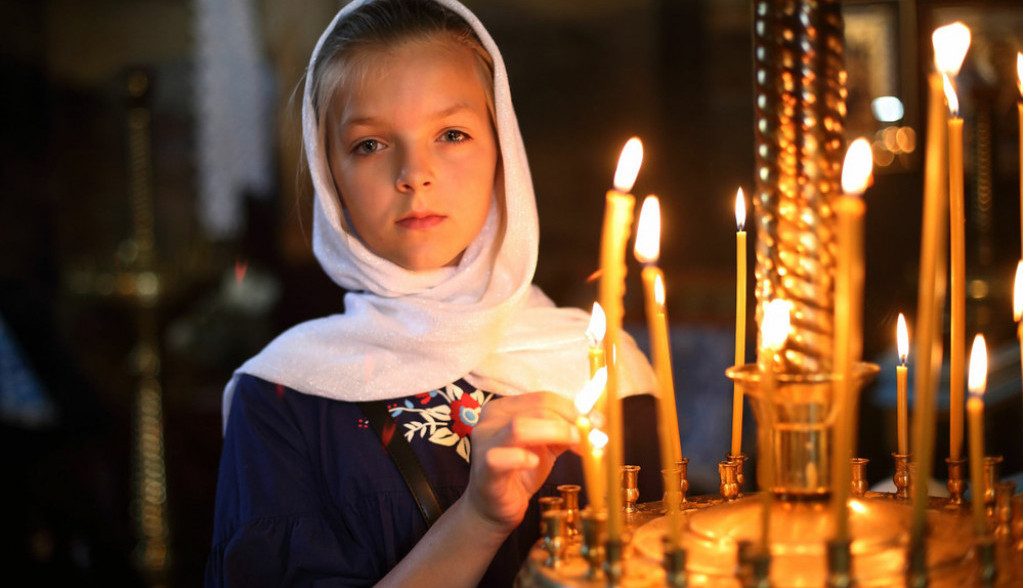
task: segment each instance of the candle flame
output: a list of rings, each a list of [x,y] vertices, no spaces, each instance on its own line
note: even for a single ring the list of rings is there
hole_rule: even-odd
[[[976,335],[971,348],[970,357],[968,381],[968,388],[970,393],[974,395],[981,395],[985,392],[988,366],[987,361],[987,354],[985,338],[982,334]]]
[[[615,189],[620,192],[627,193],[631,191],[636,180],[643,157],[643,148],[641,140],[636,137],[632,137],[626,143],[621,152],[613,182]]]
[[[659,307],[663,308],[665,301],[665,289],[661,274],[658,273],[655,277],[654,282],[654,294],[655,300]]]
[[[579,413],[583,415],[587,414],[591,411],[605,389],[607,381],[607,371],[606,367],[602,367],[595,371],[593,376],[576,396],[574,402],[576,408]]]
[[[1015,275],[1014,283],[1013,302],[1013,309],[1014,319],[1017,323],[1023,319],[1023,258],[1018,263]]]
[[[903,313],[899,313],[897,324],[897,344],[898,352],[901,364],[905,366],[909,351],[909,340],[907,324]]]
[[[606,330],[606,316],[599,302],[594,302],[589,323],[586,332],[587,336],[593,345],[597,345],[603,341]]]
[[[588,436],[589,441],[594,450],[602,450],[606,445],[609,439],[608,435],[599,429],[592,429]]]
[[[743,231],[744,229],[747,214],[744,195],[742,188],[740,187],[737,191],[735,201],[735,212],[737,228],[738,231]]]
[[[634,249],[635,258],[641,263],[656,263],[659,257],[660,241],[660,227],[661,223],[659,201],[655,195],[649,195],[644,200],[640,212]]]
[[[942,73],[942,79],[943,87],[946,98],[951,116],[954,118],[958,115],[959,107],[959,103],[956,92],[950,79],[947,74]]]
[[[843,192],[848,195],[859,196],[869,184],[871,176],[873,164],[872,149],[869,142],[864,138],[857,138],[848,148],[843,165],[841,181]]]
[[[764,312],[761,329],[761,338],[763,346],[773,351],[779,350],[788,338],[791,329],[790,314],[793,303],[782,299],[776,299],[768,303]]]
[[[1017,67],[1018,87],[1022,98],[1023,96],[1023,52],[1017,52]]]
[[[971,36],[970,30],[960,21],[934,29],[932,40],[935,56],[935,66],[939,72],[954,76],[958,74],[970,46]]]

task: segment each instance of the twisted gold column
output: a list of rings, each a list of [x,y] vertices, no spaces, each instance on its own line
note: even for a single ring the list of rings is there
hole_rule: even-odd
[[[828,373],[832,370],[833,286],[835,263],[835,222],[830,201],[840,190],[846,91],[845,86],[843,26],[838,1],[757,0],[754,6],[756,189],[754,200],[757,231],[756,252],[756,317],[759,325],[766,302],[781,297],[793,303],[792,323],[793,333],[784,347],[781,373],[796,374]]]

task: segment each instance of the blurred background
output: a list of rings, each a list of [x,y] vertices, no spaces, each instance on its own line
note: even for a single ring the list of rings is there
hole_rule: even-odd
[[[35,585],[198,585],[209,548],[221,433],[220,394],[233,369],[290,324],[341,310],[342,292],[323,275],[310,253],[310,191],[299,142],[298,89],[312,45],[341,3],[327,0],[0,0],[0,445],[4,485],[0,553],[6,571],[30,573]],[[560,305],[591,307],[605,189],[609,188],[619,150],[632,134],[643,138],[647,155],[634,193],[660,195],[664,217],[661,265],[666,274],[680,424],[694,493],[717,492],[717,462],[728,450],[732,387],[722,372],[733,363],[735,189],[753,190],[752,4],[739,0],[467,0],[502,48],[533,173],[541,219],[541,254],[536,280]],[[873,460],[867,471],[872,483],[890,478],[894,438],[895,321],[900,311],[914,324],[921,207],[921,86],[933,26],[963,19],[975,37],[958,85],[966,131],[968,336],[983,330],[993,351],[988,398],[988,443],[1008,474],[1023,468],[1020,362],[1011,302],[1013,273],[1020,250],[1016,52],[1023,49],[1023,9],[1017,1],[935,2],[844,2],[849,78],[848,139],[866,135],[875,144],[875,183],[868,192],[865,356],[882,365],[882,374],[862,395],[859,453]],[[645,346],[638,268],[631,260],[625,322]],[[938,456],[948,455],[947,425],[939,428]],[[752,358],[756,327],[751,320],[746,332]],[[744,448],[754,452],[751,427]],[[947,391],[939,418],[947,420]]]

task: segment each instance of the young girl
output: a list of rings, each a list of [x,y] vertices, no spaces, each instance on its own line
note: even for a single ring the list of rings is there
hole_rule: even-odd
[[[207,585],[509,586],[538,534],[535,494],[555,494],[557,484],[582,482],[578,459],[561,453],[579,442],[572,399],[587,381],[586,312],[557,308],[531,283],[537,256],[538,224],[530,176],[500,53],[478,20],[455,0],[358,0],[343,8],[321,37],[311,58],[303,102],[304,141],[315,190],[314,251],[325,272],[346,291],[343,313],[301,324],[284,333],[236,372],[224,394],[225,437],[219,475],[213,548],[207,568]],[[398,441],[409,444],[443,512],[432,526],[391,454]],[[652,390],[652,371],[630,340],[620,352],[623,391],[630,394]],[[382,400],[385,420],[378,436],[369,419]]]

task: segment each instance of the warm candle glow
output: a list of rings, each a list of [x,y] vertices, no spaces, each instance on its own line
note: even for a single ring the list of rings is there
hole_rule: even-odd
[[[633,186],[636,180],[643,158],[643,147],[639,138],[633,137],[628,140],[622,150],[620,156],[614,177],[613,183],[616,190],[625,193],[631,192]]]
[[[574,402],[577,411],[582,415],[589,414],[606,387],[607,379],[607,371],[606,367],[599,368],[591,379],[576,396]]]
[[[982,334],[976,335],[971,348],[968,381],[968,388],[970,393],[974,395],[981,395],[985,392],[988,366],[987,363],[987,352],[985,339]]]
[[[665,301],[665,289],[661,275],[662,274],[656,274],[654,280],[654,297],[657,305],[663,308]]]
[[[935,55],[935,66],[939,72],[954,76],[958,74],[970,45],[971,35],[969,28],[959,21],[936,29],[931,36]]]
[[[592,429],[588,435],[588,439],[592,447],[596,450],[602,450],[607,444],[609,439],[608,435],[599,429]]]
[[[782,347],[789,335],[791,327],[790,318],[792,303],[782,299],[776,299],[767,304],[763,317],[761,331],[761,342],[764,347],[776,351]]]
[[[1018,86],[1021,96],[1023,96],[1023,52],[1017,52],[1017,68]]]
[[[606,316],[599,302],[594,302],[589,323],[586,331],[586,335],[589,339],[592,345],[599,345],[603,340],[606,329]]]
[[[740,187],[737,191],[735,201],[735,211],[737,230],[742,231],[744,230],[747,214],[744,195],[742,188]]]
[[[950,114],[954,118],[958,116],[959,104],[956,92],[948,75],[943,73],[942,78],[943,87]]]
[[[634,249],[635,258],[641,263],[656,263],[659,257],[660,239],[660,227],[661,223],[659,201],[655,195],[649,195],[644,200],[640,212]]]
[[[901,364],[905,365],[909,351],[909,341],[907,324],[903,313],[900,313],[898,317],[897,326],[897,342],[898,352]]]
[[[1019,322],[1023,317],[1023,260],[1019,261],[1017,267],[1014,282],[1013,305],[1014,321]]]
[[[858,138],[849,145],[843,165],[841,181],[843,192],[847,195],[857,196],[863,192],[869,184],[873,167],[872,150],[869,142],[864,138]]]

